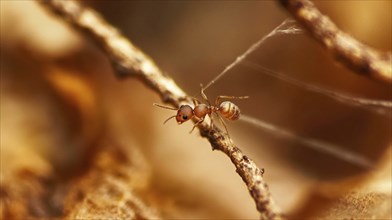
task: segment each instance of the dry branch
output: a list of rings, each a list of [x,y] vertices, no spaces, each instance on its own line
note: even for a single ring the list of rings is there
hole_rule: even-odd
[[[307,0],[278,0],[293,16],[299,22],[321,43],[330,51],[335,55],[336,59],[357,73],[370,77],[383,82],[392,83],[392,53],[380,52],[360,42],[351,36],[339,29],[327,16],[323,15],[311,1]]]
[[[182,89],[178,87],[174,81],[169,77],[163,74],[150,58],[137,48],[111,25],[104,20],[98,13],[91,9],[83,6],[78,1],[48,0],[40,1],[46,8],[55,13],[63,19],[65,19],[75,27],[87,33],[104,51],[110,59],[118,77],[136,76],[143,80],[148,86],[159,94],[164,102],[169,103],[177,107],[185,103],[191,103],[191,101]],[[206,123],[202,123],[198,127],[202,136],[208,139],[212,146],[213,150],[219,150],[225,153],[229,157],[236,168],[236,170],[246,184],[250,193],[256,204],[257,209],[260,213],[262,219],[278,219],[282,217],[270,194],[268,187],[263,178],[263,171],[259,169],[253,161],[246,156],[217,128],[210,130]]]

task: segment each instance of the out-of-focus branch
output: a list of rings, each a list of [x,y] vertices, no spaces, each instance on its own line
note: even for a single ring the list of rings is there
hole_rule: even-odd
[[[282,5],[292,14],[295,19],[299,22],[321,43],[330,51],[335,55],[337,60],[338,60],[359,74],[367,76],[386,83],[392,83],[392,53],[383,53],[372,48],[360,42],[351,36],[341,30],[326,16],[321,13],[311,1],[307,0],[279,0]]]
[[[60,18],[65,19],[75,27],[87,33],[104,51],[111,61],[116,73],[119,77],[136,76],[143,80],[148,86],[159,94],[163,101],[171,104],[177,107],[185,103],[191,103],[191,101],[182,89],[178,87],[174,81],[169,77],[163,74],[161,71],[150,58],[137,48],[127,39],[101,17],[98,13],[91,9],[83,6],[77,1],[49,0],[40,1],[45,7],[59,16]],[[206,123],[202,123],[198,127],[202,136],[208,139],[212,146],[213,150],[219,150],[225,153],[229,157],[236,168],[236,170],[246,184],[250,193],[256,204],[257,209],[260,213],[262,219],[278,219],[282,217],[270,194],[268,187],[263,178],[263,171],[259,169],[253,161],[246,156],[235,146],[231,142],[224,133],[217,128],[210,130]]]

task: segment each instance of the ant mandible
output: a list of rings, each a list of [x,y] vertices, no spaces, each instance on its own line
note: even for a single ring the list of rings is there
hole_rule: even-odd
[[[228,130],[226,125],[222,117],[223,117],[229,120],[235,120],[239,119],[240,115],[240,110],[238,106],[233,103],[229,101],[225,101],[221,102],[220,99],[246,99],[250,96],[243,96],[239,97],[233,96],[219,96],[216,98],[215,105],[211,105],[206,95],[205,96],[203,85],[199,85],[201,86],[201,95],[207,104],[200,103],[200,101],[193,97],[192,98],[194,105],[194,109],[189,105],[181,105],[179,109],[165,106],[155,103],[153,105],[163,108],[177,111],[176,115],[170,117],[164,121],[164,124],[172,118],[176,118],[177,123],[181,124],[195,117],[199,119],[194,125],[190,132],[191,133],[195,128],[197,126],[204,121],[207,114],[211,120],[210,125],[210,129],[214,128],[213,127],[213,121],[212,114],[216,114],[219,119],[221,123],[224,127],[227,134],[229,136]]]

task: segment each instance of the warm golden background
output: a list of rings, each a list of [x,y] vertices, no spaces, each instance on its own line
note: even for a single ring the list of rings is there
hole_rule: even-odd
[[[212,152],[209,143],[195,132],[190,135],[191,123],[178,126],[173,120],[162,127],[162,122],[174,112],[151,106],[153,102],[160,102],[157,95],[135,78],[117,80],[107,59],[90,39],[82,35],[32,1],[1,1],[1,182],[0,187],[1,215],[3,219],[35,217],[102,218],[114,217],[135,218],[204,218],[256,219],[259,215],[247,190],[228,159],[222,153]],[[227,123],[230,133],[237,145],[261,167],[266,168],[265,178],[279,207],[286,213],[330,218],[359,217],[392,218],[391,203],[391,115],[381,115],[360,107],[354,107],[305,90],[266,75],[259,71],[239,65],[205,92],[212,100],[218,95],[249,95],[251,99],[235,102],[241,107],[242,113],[287,129],[303,136],[321,140],[366,157],[376,166],[372,169],[365,169],[326,154],[289,141],[240,121]],[[280,24],[289,15],[274,1],[170,1],[166,2],[106,1],[87,1],[88,5],[94,8],[146,53],[189,94],[198,94],[200,82],[206,84],[252,44]],[[375,82],[353,73],[337,63],[319,44],[306,34],[279,36],[269,39],[246,60],[289,75],[304,82],[318,85],[358,97],[388,100],[392,98],[391,86]],[[316,5],[342,29],[363,42],[383,51],[392,51],[392,1],[387,1],[315,1]]]

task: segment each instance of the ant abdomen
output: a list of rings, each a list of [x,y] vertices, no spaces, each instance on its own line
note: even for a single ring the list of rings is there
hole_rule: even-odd
[[[219,110],[220,114],[224,117],[229,120],[235,120],[239,119],[240,115],[240,111],[239,107],[232,103],[233,102],[227,101],[225,101],[221,103],[218,110]]]

